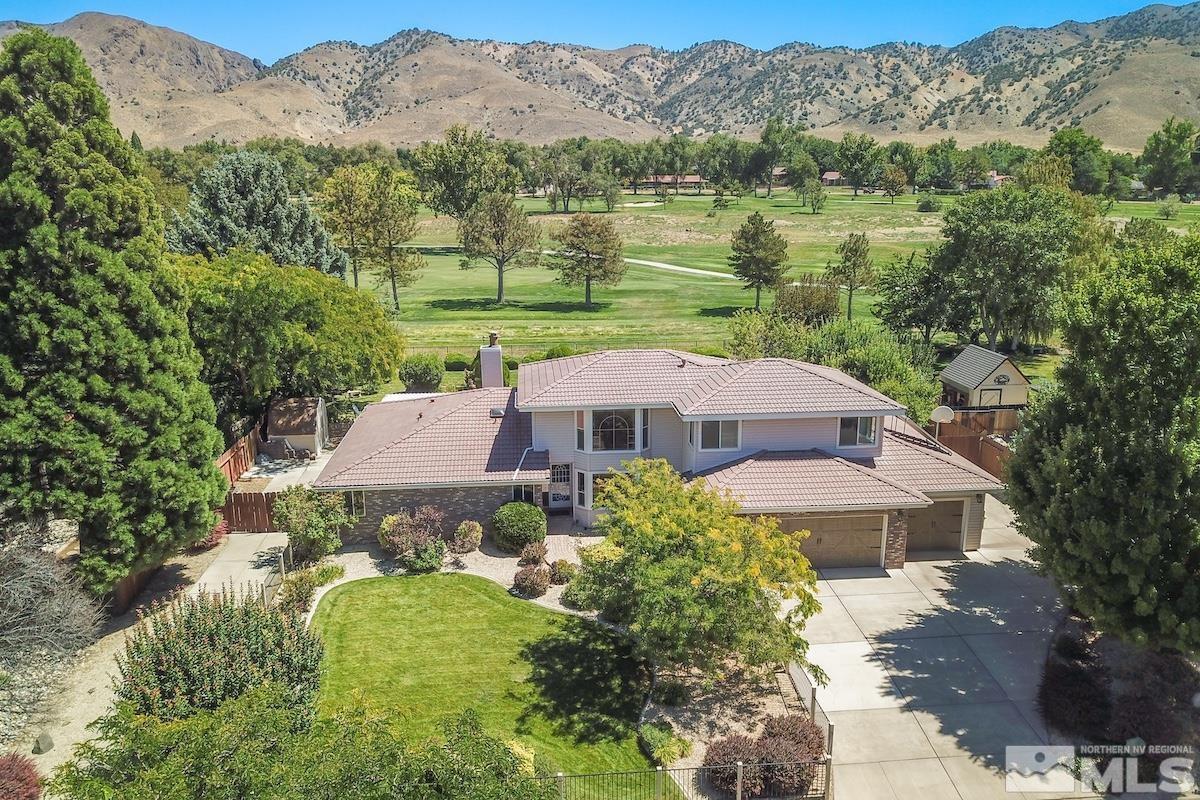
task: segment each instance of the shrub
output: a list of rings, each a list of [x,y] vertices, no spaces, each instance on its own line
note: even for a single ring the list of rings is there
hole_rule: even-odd
[[[927,193],[922,193],[918,199],[917,208],[917,212],[933,212],[940,211],[942,207],[942,201],[934,195]]]
[[[690,691],[684,681],[673,679],[665,679],[658,682],[654,690],[654,699],[661,704],[672,707],[678,707],[687,703],[690,698]]]
[[[1069,736],[1094,737],[1106,730],[1112,713],[1112,704],[1108,677],[1102,668],[1072,661],[1068,662],[1052,659],[1046,663],[1037,697],[1039,711],[1050,726]]]
[[[578,580],[573,580],[566,585],[560,599],[561,604],[567,608],[578,609],[582,609],[586,607],[587,603],[587,593]]]
[[[199,550],[208,550],[218,545],[230,532],[230,526],[228,522],[222,518],[219,518],[217,523],[213,526],[205,538],[199,541],[195,547]]]
[[[667,766],[691,754],[692,747],[691,742],[676,735],[672,726],[668,722],[648,723],[641,726],[638,732],[639,744],[644,753],[657,765]]]
[[[548,554],[548,549],[545,541],[537,541],[525,545],[521,550],[519,557],[519,564],[524,565],[541,565],[545,560]]]
[[[736,763],[743,762],[743,797],[751,797],[761,794],[764,788],[763,773],[756,763],[757,753],[754,741],[747,736],[737,734],[712,742],[707,749],[703,763],[704,767],[709,767],[708,773],[711,784],[716,789],[732,794],[736,791],[737,779]]]
[[[550,574],[552,585],[561,585],[568,584],[577,573],[578,569],[576,565],[564,559],[559,559],[550,564]]]
[[[801,715],[768,717],[756,742],[758,763],[763,764],[764,780],[773,792],[784,795],[805,793],[815,774],[815,768],[806,762],[816,761],[823,757],[825,749],[825,735],[823,730],[809,718]]]
[[[14,753],[0,755],[0,797],[4,800],[37,800],[41,795],[41,781],[34,762],[26,756]]]
[[[561,765],[552,758],[539,751],[535,752],[534,761],[534,775],[541,777],[549,777],[556,776],[559,772],[563,772]]]
[[[440,569],[446,550],[446,544],[442,537],[442,532],[445,514],[435,506],[423,505],[412,511],[404,509],[394,515],[387,515],[381,522],[378,538],[381,547],[396,559],[401,566],[411,572],[431,572]]]
[[[443,364],[445,372],[461,372],[469,368],[471,364],[472,357],[461,353],[447,353],[443,359]]]
[[[555,345],[547,349],[542,359],[547,360],[568,357],[575,354],[575,350],[569,346],[561,345]]]
[[[462,554],[471,552],[478,549],[482,541],[483,532],[480,523],[469,520],[461,523],[456,529],[449,542],[449,550],[454,553]]]
[[[441,383],[445,371],[442,360],[434,354],[424,354],[407,357],[403,360],[398,370],[398,377],[405,385],[406,391],[415,392],[435,391]]]
[[[306,614],[311,604],[317,588],[333,582],[344,576],[344,567],[338,564],[323,564],[316,566],[294,571],[288,574],[283,581],[280,594],[280,605],[288,610]]]
[[[273,508],[273,519],[277,527],[287,533],[294,557],[300,562],[315,561],[336,551],[342,544],[341,532],[353,524],[355,519],[346,509],[345,499],[342,494],[318,492],[306,486],[293,486],[284,490],[276,499]]]
[[[526,566],[518,571],[514,577],[513,588],[521,595],[528,598],[540,597],[546,593],[550,584],[550,577],[549,570],[542,566]]]
[[[529,503],[519,502],[512,502],[502,505],[495,513],[492,520],[494,535],[497,545],[506,552],[518,553],[529,543],[543,541],[546,536],[546,516],[543,510]]]
[[[136,712],[170,720],[186,717],[202,709],[212,709],[254,687],[274,681],[290,688],[296,705],[307,704],[318,689],[323,646],[317,636],[307,629],[298,615],[268,606],[228,590],[217,596],[203,595],[192,598],[177,598],[168,605],[158,604],[126,640],[124,653],[118,657],[117,699],[131,704]]]
[[[1180,202],[1178,196],[1170,195],[1159,200],[1155,203],[1157,215],[1160,219],[1166,220],[1170,220],[1178,216],[1179,210],[1178,206]]]
[[[1089,662],[1095,659],[1095,652],[1086,642],[1077,635],[1064,631],[1055,638],[1053,647],[1056,655],[1067,661],[1074,661]]]

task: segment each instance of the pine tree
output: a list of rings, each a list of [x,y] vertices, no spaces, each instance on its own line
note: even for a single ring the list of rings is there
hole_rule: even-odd
[[[186,254],[223,255],[233,248],[249,249],[271,256],[278,264],[311,267],[327,274],[344,276],[349,262],[346,253],[338,248],[303,194],[292,200],[282,166],[272,155],[258,151],[242,151],[224,155],[210,168],[202,172],[193,186],[187,214],[176,218],[168,231],[168,242],[174,251]]]
[[[868,237],[863,233],[852,233],[836,247],[841,260],[827,266],[825,276],[829,280],[847,289],[847,319],[852,319],[853,298],[856,291],[873,287],[878,277],[876,269],[870,257],[870,247]]]
[[[774,220],[767,220],[758,212],[754,212],[733,234],[731,244],[732,254],[727,258],[735,275],[743,281],[745,288],[755,290],[755,310],[761,309],[761,292],[763,287],[778,286],[786,274],[787,242],[776,230]]]
[[[179,285],[162,266],[163,226],[149,183],[140,176],[136,155],[108,120],[108,105],[75,44],[39,30],[26,30],[10,36],[0,57],[0,303],[0,508],[28,516],[55,515],[79,521],[82,553],[78,568],[90,588],[102,593],[131,571],[155,563],[209,532],[226,489],[213,461],[220,448],[212,399],[198,377],[200,365],[187,333]]]

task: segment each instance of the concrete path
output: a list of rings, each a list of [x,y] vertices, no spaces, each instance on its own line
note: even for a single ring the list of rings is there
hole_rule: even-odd
[[[741,280],[729,273],[682,266],[663,262],[624,257],[623,260],[628,264],[650,267],[656,269],[695,276],[721,279],[736,282]],[[431,249],[436,248],[459,249],[462,245],[452,244],[442,245],[420,244],[413,244],[409,247],[420,249],[425,248]],[[554,255],[556,251],[550,250],[542,250],[542,255]]]
[[[1005,747],[1012,745],[1042,745],[1052,740],[1033,705],[1051,632],[1064,612],[1055,587],[1028,570],[1024,552],[1029,543],[1011,528],[1011,511],[989,497],[983,547],[978,553],[910,562],[901,570],[865,569],[822,569],[818,588],[823,609],[807,626],[811,660],[826,670],[831,683],[818,691],[818,700],[834,724],[834,784],[837,800],[964,800],[1062,796],[1005,792]]]
[[[239,591],[256,591],[278,568],[280,556],[287,543],[287,534],[280,532],[265,533],[234,533],[229,535],[217,557],[187,591],[193,595],[202,592],[217,593],[227,586]]]

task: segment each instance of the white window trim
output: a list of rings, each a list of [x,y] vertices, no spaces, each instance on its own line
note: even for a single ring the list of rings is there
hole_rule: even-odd
[[[699,450],[703,452],[729,452],[741,450],[741,419],[720,419],[718,420],[707,420],[700,423],[700,428],[698,446]],[[715,422],[719,426],[724,423],[732,422],[736,424],[737,428],[736,444],[732,447],[719,447],[712,448],[703,446],[703,426],[704,422]],[[718,428],[718,440],[720,440],[720,428]]]
[[[839,449],[847,450],[854,449],[872,449],[877,447],[879,443],[880,426],[878,418],[868,415],[860,415],[856,416],[847,416],[838,418],[838,425],[837,432]],[[841,422],[845,419],[854,419],[858,420],[866,418],[876,420],[873,424],[873,440],[867,444],[841,444]]]
[[[576,438],[575,445],[575,452],[588,453],[595,453],[603,455],[612,454],[636,454],[648,449],[648,443],[642,442],[643,420],[644,415],[648,417],[649,409],[614,406],[609,408],[599,409],[576,409],[576,414],[582,411],[584,418],[584,449],[578,449],[578,421],[574,416],[572,420]],[[593,446],[594,414],[598,411],[634,411],[634,448],[625,450],[596,450]]]

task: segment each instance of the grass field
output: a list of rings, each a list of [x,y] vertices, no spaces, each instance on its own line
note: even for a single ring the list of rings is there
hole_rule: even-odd
[[[649,672],[630,656],[625,639],[605,628],[514,598],[492,581],[468,575],[435,574],[410,577],[384,577],[351,582],[332,589],[320,602],[313,623],[325,642],[326,656],[319,706],[326,711],[357,694],[390,715],[402,734],[417,741],[436,734],[438,721],[470,707],[478,711],[487,732],[505,741],[520,740],[567,774],[652,768],[636,743],[636,725],[649,682]]]
[[[495,272],[485,267],[461,270],[453,220],[424,213],[417,238],[426,255],[427,266],[415,284],[401,290],[401,309],[395,317],[413,352],[472,351],[488,330],[499,329],[509,350],[517,354],[563,344],[581,348],[654,346],[689,347],[725,347],[728,318],[738,309],[752,306],[754,296],[737,282],[631,265],[619,287],[595,289],[596,308],[584,308],[582,289],[559,285],[552,270],[537,268],[508,273],[505,305],[494,304]],[[712,195],[680,195],[665,207],[647,195],[627,195],[612,216],[625,242],[625,256],[728,274],[729,239],[734,229],[754,210],[772,219],[788,242],[792,277],[818,272],[836,258],[835,247],[850,232],[867,231],[876,265],[938,243],[942,213],[918,213],[914,195],[902,195],[893,203],[878,195],[853,195],[849,189],[834,189],[823,212],[814,216],[791,195],[781,191],[774,197],[745,197],[728,210],[712,213]],[[548,234],[569,217],[550,213],[541,198],[524,198],[520,201],[543,227],[546,247],[553,245]],[[1133,217],[1155,217],[1157,207],[1150,202],[1118,202],[1108,214],[1117,225]],[[1200,222],[1200,203],[1179,206],[1179,216],[1167,224],[1180,232]],[[855,297],[855,315],[871,319],[876,296],[861,293]],[[389,293],[365,276],[364,283],[390,305]],[[944,195],[943,207],[950,207],[958,198]],[[607,214],[598,203],[587,209]]]

